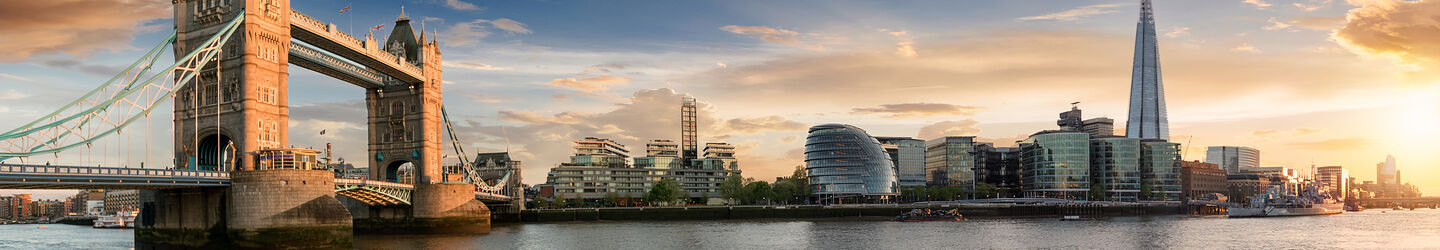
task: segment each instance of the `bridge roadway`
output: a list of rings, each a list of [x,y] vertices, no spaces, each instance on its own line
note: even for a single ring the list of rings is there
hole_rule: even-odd
[[[165,169],[127,168],[10,164],[0,164],[0,189],[168,189],[194,187],[230,187],[230,176],[229,172]],[[375,205],[409,205],[414,186],[409,184],[372,180],[335,178],[336,193]],[[475,198],[484,201],[507,201],[514,198],[508,196],[476,191]]]
[[[327,25],[296,10],[291,9],[290,13],[291,33],[292,38],[331,53],[318,53],[309,48],[294,48],[303,45],[293,44],[289,50],[290,59],[302,59],[297,65],[367,88],[380,88],[396,86],[406,86],[425,82],[422,69],[385,51],[382,44],[378,44],[372,37],[363,41],[340,31],[333,23]],[[365,67],[361,69],[331,56],[332,54]]]

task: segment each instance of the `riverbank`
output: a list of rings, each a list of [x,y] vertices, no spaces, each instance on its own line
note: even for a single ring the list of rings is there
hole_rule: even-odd
[[[93,216],[66,216],[68,217],[63,217],[56,220],[55,223],[82,226],[94,226],[94,220],[99,217]]]
[[[922,208],[948,210],[955,209],[965,216],[970,218],[985,217],[1055,217],[1068,215],[1097,216],[1167,215],[1180,214],[1187,214],[1183,206],[1153,206],[1137,205],[1115,206],[1081,205],[1027,205],[1023,204],[1009,205],[985,204],[981,205],[879,205],[857,206],[707,206],[673,207],[609,208],[542,209],[521,211],[520,222],[597,221],[693,220],[816,218],[865,217],[869,216],[892,217],[909,210]]]

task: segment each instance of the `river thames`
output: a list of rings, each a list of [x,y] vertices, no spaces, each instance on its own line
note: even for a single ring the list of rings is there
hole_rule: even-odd
[[[1202,217],[1182,216],[1116,217],[1087,221],[1060,221],[1054,218],[997,218],[975,219],[962,222],[928,222],[908,223],[872,220],[836,219],[822,220],[637,221],[496,224],[490,234],[482,235],[356,235],[356,249],[957,249],[1103,248],[1108,249],[1158,248],[1205,249],[1225,248],[1268,249],[1293,248],[1311,249],[1348,248],[1440,248],[1440,210],[1419,209],[1412,211],[1371,210],[1364,212],[1330,216],[1228,219],[1222,216]],[[0,249],[129,249],[133,243],[132,231],[52,224],[41,230],[37,225],[0,225]]]

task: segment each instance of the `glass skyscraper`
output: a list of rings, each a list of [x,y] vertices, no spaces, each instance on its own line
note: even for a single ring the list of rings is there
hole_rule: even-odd
[[[975,184],[976,144],[973,136],[951,136],[933,139],[926,142],[926,153],[925,162],[928,186],[959,187],[966,193],[972,192]]]
[[[1149,195],[1148,200],[1165,200],[1170,201],[1179,200],[1182,186],[1180,178],[1181,164],[1180,144],[1157,139],[1141,140],[1142,151],[1141,156],[1141,190],[1144,194],[1148,187]]]
[[[879,199],[884,200],[898,194],[898,183],[893,164],[882,144],[863,130],[855,126],[840,124],[824,124],[810,128],[805,147],[805,161],[811,187],[814,194],[819,197],[821,203],[833,203],[853,200],[859,201]]]
[[[1032,198],[1054,198],[1078,200],[1083,199],[1090,186],[1090,155],[1089,134],[1081,132],[1044,131],[1031,136],[1020,143],[1021,153],[1022,176],[1021,180],[1024,196]]]
[[[1126,136],[1130,138],[1159,139],[1169,139],[1168,130],[1168,124],[1160,63],[1158,56],[1158,44],[1152,8],[1150,0],[1143,0],[1141,6],[1141,12],[1137,26],[1133,64],[1128,118],[1126,128]]]
[[[1256,149],[1248,147],[1236,146],[1209,146],[1207,150],[1205,162],[1218,165],[1221,169],[1225,170],[1229,173],[1240,173],[1242,169],[1254,168],[1259,167],[1260,152]]]
[[[1105,191],[1105,200],[1118,201],[1136,201],[1140,192],[1141,176],[1141,144],[1140,139],[1132,138],[1113,137],[1109,138],[1098,138],[1090,140],[1091,148],[1091,174],[1092,188],[1098,188]]]

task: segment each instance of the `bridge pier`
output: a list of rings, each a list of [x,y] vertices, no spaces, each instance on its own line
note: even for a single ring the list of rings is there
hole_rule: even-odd
[[[356,231],[379,233],[431,234],[465,234],[488,233],[490,229],[490,210],[474,196],[474,184],[415,184],[410,206],[373,206],[357,200],[344,197],[340,198],[353,216]]]
[[[143,191],[141,195],[141,211],[135,232],[136,246],[140,248],[165,247],[200,248],[230,247],[253,248],[347,248],[351,246],[352,221],[349,212],[334,196],[333,173],[321,170],[303,170],[284,169],[275,170],[232,172],[232,186],[227,188],[195,188]]]
[[[135,247],[142,249],[171,246],[209,248],[226,246],[230,243],[226,231],[228,187],[204,187],[194,188],[151,190],[140,190],[140,210],[134,227]]]

